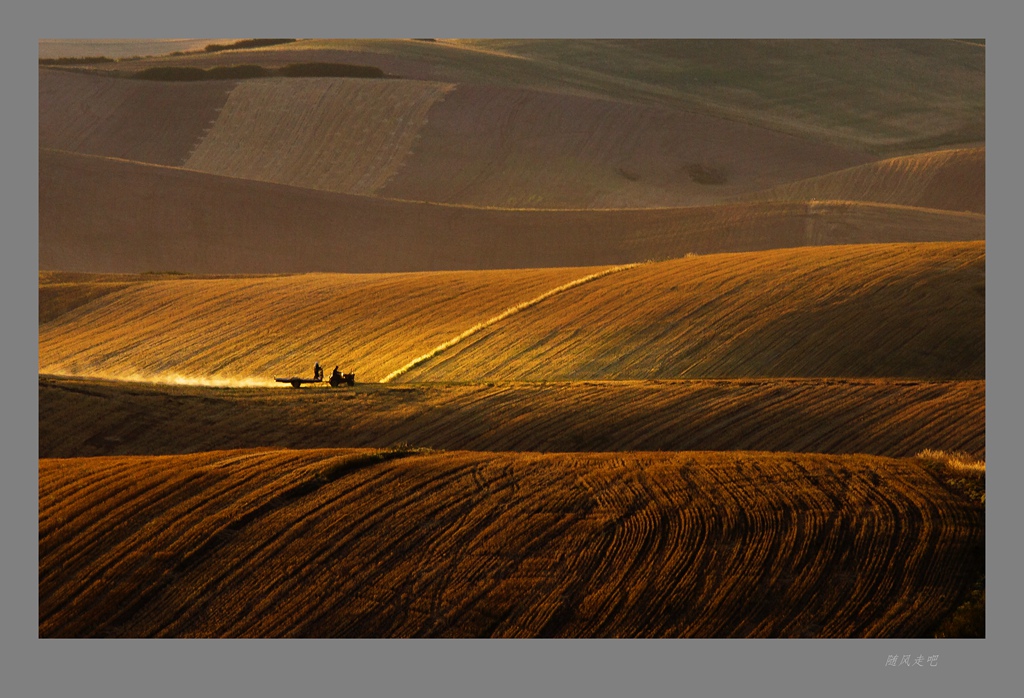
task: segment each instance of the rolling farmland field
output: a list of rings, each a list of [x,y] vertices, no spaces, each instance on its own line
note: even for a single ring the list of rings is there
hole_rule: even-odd
[[[958,41],[305,40],[242,48],[201,42],[40,42],[40,58],[110,57],[39,65],[39,631],[40,637],[976,637],[984,635],[986,418],[984,45]],[[314,363],[355,375],[355,385],[289,387],[288,378],[311,378]]]
[[[504,637],[759,637],[916,636],[938,624],[947,603],[967,583],[967,559],[980,543],[980,512],[943,488],[922,466],[911,460],[756,453],[601,454],[433,453],[270,450],[212,452],[190,456],[65,459],[40,461],[40,631],[43,636]]]
[[[985,213],[985,148],[979,147],[946,150],[882,160],[809,179],[791,183],[752,194],[748,198],[763,200],[846,200],[869,201],[934,209]]]
[[[45,376],[40,379],[40,456],[180,454],[211,450],[280,446],[289,448],[392,447],[403,445],[452,450],[569,452],[580,451],[629,451],[750,450],[912,456],[926,449],[968,453],[975,458],[985,458],[985,382],[890,379],[768,379],[653,381],[597,381],[397,384],[359,383],[341,396],[329,389],[280,390],[188,384],[144,383]]]

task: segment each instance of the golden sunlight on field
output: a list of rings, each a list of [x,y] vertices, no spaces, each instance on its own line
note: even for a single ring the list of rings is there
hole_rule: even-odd
[[[38,262],[39,636],[44,637],[978,637],[985,636],[986,280],[985,44],[950,40],[767,40],[255,39],[224,43],[41,42],[39,71]]]
[[[278,446],[296,448],[391,446],[404,443],[420,447],[498,451],[766,450],[911,456],[927,448],[985,456],[985,381],[794,379],[669,381],[595,381],[463,384],[360,384],[340,391],[324,388],[267,390],[40,377],[39,401],[41,457],[184,453],[233,448]]]
[[[278,450],[213,452],[186,456],[40,460],[40,635],[44,637],[479,637],[913,637],[929,631],[951,607],[968,580],[967,559],[981,544],[983,511],[944,489],[923,463],[913,459],[750,452],[717,453],[535,454],[451,452]]]
[[[113,378],[252,380],[306,373],[315,360],[357,371],[364,382],[384,379],[419,358],[424,359],[393,379],[446,381],[606,379],[797,376],[984,378],[984,242],[917,245],[862,245],[695,257],[625,268],[573,287],[599,269],[566,269],[376,275],[317,275],[137,280],[104,293],[80,290],[77,284],[44,285],[40,311],[51,315],[53,305],[69,305],[63,294],[90,300],[40,326],[40,372]],[[453,341],[479,326],[465,341]],[[527,302],[523,313],[509,310]]]
[[[293,276],[146,279],[145,275],[133,277],[133,283],[74,310],[41,327],[40,367],[43,372],[116,377],[133,375],[151,380],[201,379],[270,381],[274,375],[307,374],[316,360],[358,370],[362,378],[376,380],[427,349],[508,308],[593,271],[586,269],[546,269],[541,270],[362,275],[313,274]],[[77,294],[76,283],[57,288],[40,307],[59,302],[66,289]]]

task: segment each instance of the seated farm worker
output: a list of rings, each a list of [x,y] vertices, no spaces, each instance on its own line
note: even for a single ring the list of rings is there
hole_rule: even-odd
[[[332,387],[336,387],[342,383],[343,379],[342,375],[339,371],[338,366],[335,366],[330,378],[330,383]]]
[[[322,380],[323,376],[323,372],[321,367],[317,361],[314,367],[314,380]]]

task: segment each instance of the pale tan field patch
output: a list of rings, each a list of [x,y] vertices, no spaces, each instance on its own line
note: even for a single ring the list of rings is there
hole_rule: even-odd
[[[326,78],[271,78],[241,82],[234,88],[218,118],[183,166],[190,169],[213,174],[336,192],[372,195],[399,170],[420,130],[432,105],[452,89],[453,85],[415,81]]]

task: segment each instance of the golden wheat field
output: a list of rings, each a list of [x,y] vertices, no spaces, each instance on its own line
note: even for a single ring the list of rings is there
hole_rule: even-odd
[[[984,44],[942,40],[281,40],[166,43],[163,55],[132,57],[161,43],[54,41],[39,47],[39,523],[38,621],[40,637],[227,637],[920,638],[984,636],[986,416],[986,221]],[[355,377],[335,387],[314,379],[314,363]]]
[[[622,267],[371,275],[314,274],[241,277],[132,278],[131,282],[92,281],[41,283],[41,314],[86,301],[40,325],[40,372],[54,374],[170,380],[191,378],[268,384],[273,376],[306,372],[314,359],[358,373],[362,380],[440,381],[721,378],[756,377],[892,377],[980,379],[984,377],[984,242],[905,245],[855,245],[701,256]]]

